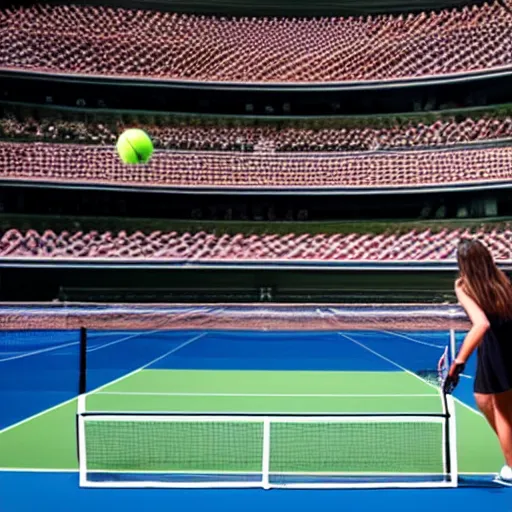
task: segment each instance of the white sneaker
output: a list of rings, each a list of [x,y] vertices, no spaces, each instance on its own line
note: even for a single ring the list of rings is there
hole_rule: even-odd
[[[505,465],[501,470],[499,474],[496,478],[496,482],[503,484],[503,485],[512,486],[512,467]]]

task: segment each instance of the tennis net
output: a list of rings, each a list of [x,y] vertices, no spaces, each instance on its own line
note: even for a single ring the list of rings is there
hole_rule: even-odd
[[[83,487],[196,487],[331,488],[448,487],[457,486],[457,468],[455,411],[452,397],[443,394],[437,384],[437,359],[442,350],[430,338],[411,341],[413,334],[388,342],[374,333],[318,335],[306,344],[297,334],[291,341],[271,333],[259,333],[254,340],[246,333],[197,333],[176,345],[169,333],[159,331],[149,336],[136,336],[109,346],[119,350],[119,357],[127,351],[143,353],[155,346],[160,354],[152,364],[80,396],[78,415],[80,482]],[[255,367],[265,367],[273,357],[282,359],[280,369],[291,361],[297,372],[273,370],[260,373]],[[111,365],[94,346],[89,352],[92,362]],[[292,350],[299,347],[313,352],[299,360]],[[236,378],[217,368],[227,368],[253,368],[236,371]],[[251,350],[246,359],[239,358],[246,344]],[[324,412],[308,412],[319,404]],[[290,401],[302,412],[291,411]],[[267,406],[270,412],[252,412]],[[323,351],[320,363],[313,360]],[[407,358],[413,371],[405,367]],[[328,365],[331,371],[318,371]],[[303,371],[308,366],[317,370]]]
[[[453,405],[449,396],[447,414],[415,415],[404,414],[307,416],[205,415],[94,413],[82,412],[79,416],[80,482],[84,487],[260,487],[265,488],[452,487],[457,485],[457,477]]]

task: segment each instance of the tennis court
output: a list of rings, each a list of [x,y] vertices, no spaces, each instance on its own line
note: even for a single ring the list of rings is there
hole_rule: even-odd
[[[87,381],[86,410],[101,413],[155,414],[210,415],[347,415],[386,414],[441,415],[443,406],[438,390],[424,376],[424,371],[432,367],[449,340],[449,331],[415,331],[361,330],[312,332],[306,331],[160,330],[89,330],[87,340]],[[76,388],[80,344],[78,331],[29,330],[25,331],[2,331],[0,358],[0,391],[7,406],[0,415],[0,481],[9,488],[11,482],[28,482],[35,488],[52,482],[83,500],[97,499],[93,492],[102,492],[126,501],[126,506],[141,493],[150,504],[163,491],[111,490],[79,490],[77,473]],[[87,430],[89,463],[94,475],[119,470],[118,480],[127,480],[136,471],[154,475],[186,475],[201,479],[212,474],[243,475],[246,482],[261,469],[260,424],[219,430],[212,444],[213,424],[187,424],[121,421],[125,428],[119,429],[119,422],[95,422],[93,417]],[[308,473],[350,475],[377,478],[384,473],[436,474],[442,466],[442,431],[435,422],[409,422],[403,420],[390,423],[352,422],[332,429],[332,422],[319,429],[317,423],[310,428],[296,423],[280,429],[273,435],[270,457],[276,474]],[[459,487],[454,493],[494,493],[503,497],[503,504],[510,502],[510,491],[491,482],[503,459],[493,433],[475,409],[471,397],[473,368],[470,364],[458,389],[455,401]],[[252,500],[268,502],[265,490],[166,490],[178,499],[210,500],[210,506],[224,508],[230,500]],[[392,493],[444,492],[437,490],[385,491],[360,492],[360,499],[380,500]],[[290,506],[298,508],[307,491],[289,491]],[[181,447],[181,457],[170,462],[168,455],[176,452]],[[465,333],[457,332],[458,343]]]

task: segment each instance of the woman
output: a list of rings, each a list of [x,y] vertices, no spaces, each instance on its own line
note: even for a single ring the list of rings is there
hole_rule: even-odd
[[[512,484],[512,285],[504,273],[496,266],[488,249],[477,240],[464,240],[459,244],[457,254],[460,276],[456,282],[455,289],[458,300],[470,319],[472,326],[465,339],[450,370],[451,384],[456,385],[458,377],[470,355],[477,349],[477,367],[474,385],[476,403],[497,435],[505,458],[505,464],[498,477],[503,483]]]

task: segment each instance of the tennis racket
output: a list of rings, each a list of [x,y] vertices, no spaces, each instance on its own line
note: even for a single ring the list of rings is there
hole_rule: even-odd
[[[446,347],[438,363],[438,378],[441,388],[445,394],[452,394],[459,382],[460,378],[460,374],[464,371],[465,365],[463,364],[452,362],[450,355],[449,347]]]

